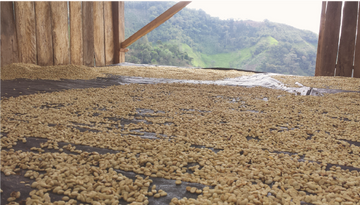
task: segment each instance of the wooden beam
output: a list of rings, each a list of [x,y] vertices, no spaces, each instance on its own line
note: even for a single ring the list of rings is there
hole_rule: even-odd
[[[125,39],[125,6],[124,1],[120,1],[122,2],[119,2],[119,36],[119,42],[123,42]],[[120,48],[119,55],[119,63],[121,63],[125,62],[125,52],[122,52]],[[119,46],[121,49],[121,44]]]
[[[52,32],[51,20],[50,7],[50,3],[45,1],[37,1],[39,2],[35,2],[36,20],[36,34],[37,42],[36,40],[37,50],[37,59],[38,65],[44,66],[48,66],[53,65],[53,55]]]
[[[323,39],[321,43],[324,47],[320,50],[322,51],[320,55],[321,65],[319,75],[322,76],[334,76],[334,72],[338,50],[339,35],[341,18],[341,14],[342,2],[329,1],[327,4],[325,26]]]
[[[83,31],[83,59],[84,65],[91,67],[94,67],[94,33],[93,12],[93,2],[87,1],[83,1],[82,4],[82,15],[83,23],[82,21]]]
[[[326,15],[326,8],[327,2],[325,1],[322,2],[322,7],[320,23],[319,34],[318,41],[317,54],[316,59],[315,76],[319,76],[321,67],[321,62],[320,58],[322,51],[322,50],[324,46],[322,42],[323,42],[324,31],[325,27]]]
[[[155,19],[145,26],[121,43],[121,48],[125,48],[129,46],[136,41],[159,26],[163,23],[169,19],[178,12],[190,3],[192,2],[190,1],[181,1],[176,4],[163,13]]]
[[[123,1],[117,2],[112,1],[112,16],[113,24],[114,52],[114,64],[125,62],[125,53],[121,52],[120,51],[120,45],[125,39],[125,30],[124,9],[124,3]]]
[[[18,47],[16,31],[14,15],[13,8],[13,2],[1,2],[1,56],[1,68],[5,65],[18,62]]]
[[[113,36],[114,54],[113,58],[114,60],[114,64],[120,63],[119,62],[119,51],[120,47],[119,47],[121,42],[119,40],[119,2],[113,1],[112,3],[111,1],[112,13],[112,18],[113,32]]]
[[[83,65],[83,44],[82,23],[82,2],[78,1],[70,1],[69,3],[70,19],[70,56],[71,64],[79,65]]]
[[[343,15],[341,33],[337,65],[336,70],[336,76],[340,76],[351,77],[352,73],[353,63],[354,58],[355,36],[356,32],[357,16],[358,6],[358,2],[354,1],[348,2],[350,1],[345,1],[343,11]]]
[[[105,36],[105,63],[106,65],[110,65],[114,63],[114,43],[113,28],[112,9],[112,4],[110,1],[106,1],[105,3],[104,1],[104,16]]]
[[[360,15],[360,11],[358,7],[358,19],[357,36],[356,40],[355,55],[354,70],[353,77],[356,78],[360,78],[360,21],[359,23]],[[360,7],[360,3],[358,6]]]
[[[54,65],[66,65],[70,64],[69,40],[68,21],[68,15],[67,2],[61,1],[63,2],[58,2],[52,1],[54,2],[50,2],[51,10],[52,27],[53,33],[53,37],[54,61]]]
[[[36,47],[36,40],[35,21],[35,17],[34,2],[15,2],[15,17],[17,37],[18,40],[19,62],[26,63],[37,64],[36,54],[37,56]]]
[[[93,29],[94,34],[94,44],[95,64],[97,66],[105,66],[105,47],[104,26],[104,2],[98,1],[94,1],[93,4],[94,30]]]

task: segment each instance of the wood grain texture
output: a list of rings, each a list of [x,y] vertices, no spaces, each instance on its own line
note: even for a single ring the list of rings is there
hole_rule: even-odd
[[[35,19],[34,2],[15,2],[15,21],[17,33],[18,44],[19,58],[19,62],[26,63],[37,64],[36,54],[37,56],[36,47],[36,38],[35,23]]]
[[[360,26],[360,22],[358,22],[357,32],[356,44],[355,51],[355,55],[354,70],[353,77],[356,78],[360,78]],[[359,21],[360,16],[359,7],[358,10],[358,21]],[[359,4],[358,6],[360,6]]]
[[[69,39],[68,22],[68,18],[67,16],[68,12],[67,7],[67,3],[65,2],[50,2],[51,8],[51,12],[53,40],[54,60],[54,65],[65,65],[70,64]]]
[[[1,66],[5,66],[5,65],[18,62],[18,47],[16,31],[14,16],[13,7],[13,2],[1,2],[1,56]]]
[[[105,63],[106,65],[110,65],[114,63],[114,49],[113,26],[112,11],[112,7],[111,9],[112,3],[108,1],[106,2],[104,2],[104,16],[105,42]]]
[[[167,10],[148,24],[135,33],[124,41],[121,45],[122,48],[125,48],[129,46],[137,40],[139,39],[159,26],[167,20],[169,19],[179,11],[182,9],[191,2],[189,1],[182,1],[180,2],[179,2]]]
[[[95,61],[95,65],[98,66],[105,66],[105,50],[104,21],[104,6],[103,2],[101,2],[95,1],[97,2],[93,2],[94,22],[94,43]]]
[[[326,6],[327,2],[325,1],[322,2],[322,7],[320,23],[319,33],[318,42],[317,52],[316,61],[315,72],[315,76],[319,76],[321,67],[321,62],[320,58],[322,50],[324,46],[323,42],[323,38],[325,26],[326,16]]]
[[[36,40],[37,52],[37,61],[38,65],[45,66],[53,65],[53,58],[52,35],[52,26],[50,10],[50,4],[49,2],[45,2],[37,1],[39,2],[35,2],[36,22],[36,36],[37,42]]]
[[[119,2],[113,1],[112,3],[111,1],[112,7],[112,11],[113,29],[114,47],[114,64],[115,64],[119,63],[119,59],[120,45],[121,42],[119,40]]]
[[[355,40],[357,20],[358,2],[354,1],[348,2],[350,1],[345,1],[343,11],[343,17],[342,22],[340,42],[338,56],[338,60],[336,68],[336,76],[340,76],[351,77],[352,75],[353,64],[354,56]]]
[[[82,17],[82,3],[79,1],[71,1],[70,3],[69,1],[70,21],[70,58],[71,64],[79,65],[83,65],[83,48]]]
[[[121,48],[122,44],[125,40],[125,6],[124,1],[120,1],[122,2],[119,2],[119,36],[119,42],[121,42],[119,47]],[[125,52],[120,52],[119,50],[119,63],[121,63],[125,62]]]
[[[84,65],[92,67],[94,66],[94,34],[93,13],[93,2],[82,2],[82,10],[83,40],[83,57]]]
[[[339,38],[340,25],[341,15],[342,2],[328,2],[327,5],[325,26],[323,39],[322,43],[324,47],[323,48],[320,56],[321,64],[321,68],[319,74],[321,76],[334,76],[334,73],[337,55]]]

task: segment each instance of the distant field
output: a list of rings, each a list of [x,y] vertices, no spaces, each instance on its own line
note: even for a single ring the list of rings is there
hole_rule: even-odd
[[[261,54],[268,50],[265,49],[257,55],[253,57],[253,53],[257,47],[261,45],[265,45],[269,46],[278,44],[277,40],[269,36],[263,38],[255,45],[251,47],[247,48],[241,49],[237,51],[226,53],[222,53],[211,55],[206,54],[193,51],[191,47],[186,44],[182,44],[183,51],[187,52],[189,56],[193,58],[192,64],[196,67],[222,67],[231,68],[248,69],[249,66],[255,69],[256,65],[260,64],[264,58],[265,54]],[[254,64],[255,66],[250,66]]]

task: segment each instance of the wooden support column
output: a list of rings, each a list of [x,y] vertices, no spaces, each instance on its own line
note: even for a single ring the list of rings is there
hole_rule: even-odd
[[[94,67],[94,34],[93,13],[93,2],[87,2],[83,1],[82,4],[82,15],[83,23],[82,21],[83,29],[83,57],[84,65],[92,67]]]
[[[341,15],[342,2],[334,2],[330,1],[332,2],[327,2],[326,16],[324,32],[323,38],[321,43],[320,56],[319,62],[321,66],[318,75],[323,76],[334,76],[334,71],[335,67],[338,48],[339,36],[340,25]]]
[[[178,12],[191,2],[192,1],[181,1],[176,4],[163,13],[155,19],[145,26],[138,31],[123,42],[121,44],[121,48],[126,48],[139,39],[159,26]]]
[[[13,2],[1,2],[1,56],[1,68],[5,65],[18,62],[18,47],[16,29],[14,15],[13,6]]]
[[[122,2],[119,2],[119,42],[123,42],[125,39],[125,13],[124,9],[125,9],[124,1],[120,1]],[[126,62],[125,61],[125,52],[127,52],[127,49],[121,49],[121,45],[120,43],[120,48],[119,59],[120,63]]]
[[[358,8],[358,19],[357,36],[356,40],[355,55],[354,70],[353,77],[356,78],[360,78],[360,21],[359,23],[360,16],[360,12],[359,10],[360,8]],[[360,3],[358,6],[360,7]]]
[[[114,40],[112,12],[112,3],[109,1],[105,2],[104,3],[104,17],[105,37],[105,65],[110,65],[114,63]]]
[[[58,2],[52,1],[54,2],[50,2],[51,8],[51,16],[52,22],[53,38],[54,60],[54,65],[66,65],[70,63],[69,41],[68,22],[68,17],[67,2]]]
[[[315,72],[315,76],[320,76],[321,62],[320,58],[322,51],[320,50],[324,47],[323,44],[323,39],[325,26],[326,14],[326,10],[327,2],[325,1],[322,2],[322,7],[320,23],[319,34],[318,43],[317,52],[316,61]]]
[[[38,65],[44,66],[48,66],[53,65],[53,61],[52,30],[52,26],[50,10],[50,3],[45,1],[37,1],[39,2],[35,2],[36,20],[36,36],[37,42],[36,40],[37,50],[37,59]]]
[[[352,74],[354,55],[355,39],[357,19],[358,6],[358,2],[354,1],[346,1],[344,5],[343,12],[343,16],[340,41],[338,56],[338,60],[336,68],[336,76],[340,76],[351,77]]]
[[[37,56],[36,47],[36,42],[35,21],[35,17],[34,2],[15,2],[15,18],[17,37],[18,40],[19,62],[26,63],[37,64],[36,54]]]
[[[112,11],[113,27],[114,47],[114,62],[115,64],[125,62],[125,52],[120,52],[120,46],[121,42],[123,42],[125,38],[125,29],[124,8],[124,3],[125,2],[122,1],[118,2],[112,2]]]
[[[79,65],[83,65],[83,44],[82,23],[82,2],[78,1],[70,1],[69,3],[70,19],[70,58],[71,64]]]
[[[105,48],[104,27],[104,2],[96,1],[93,2],[94,22],[94,31],[93,29],[94,35],[94,44],[95,64],[97,66],[105,66]]]

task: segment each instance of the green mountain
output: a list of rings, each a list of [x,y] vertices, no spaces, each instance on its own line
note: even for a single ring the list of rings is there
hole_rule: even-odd
[[[203,67],[224,67],[298,75],[314,75],[317,44],[318,36],[314,33],[310,31],[302,30],[283,24],[268,21],[258,22],[248,20],[244,21],[228,20],[221,20],[216,17],[212,17],[201,10],[184,8],[163,24],[129,47],[130,51],[126,56],[126,61],[137,63],[145,63]],[[125,16],[126,38],[131,35],[172,6],[176,2],[155,2],[125,1]]]

